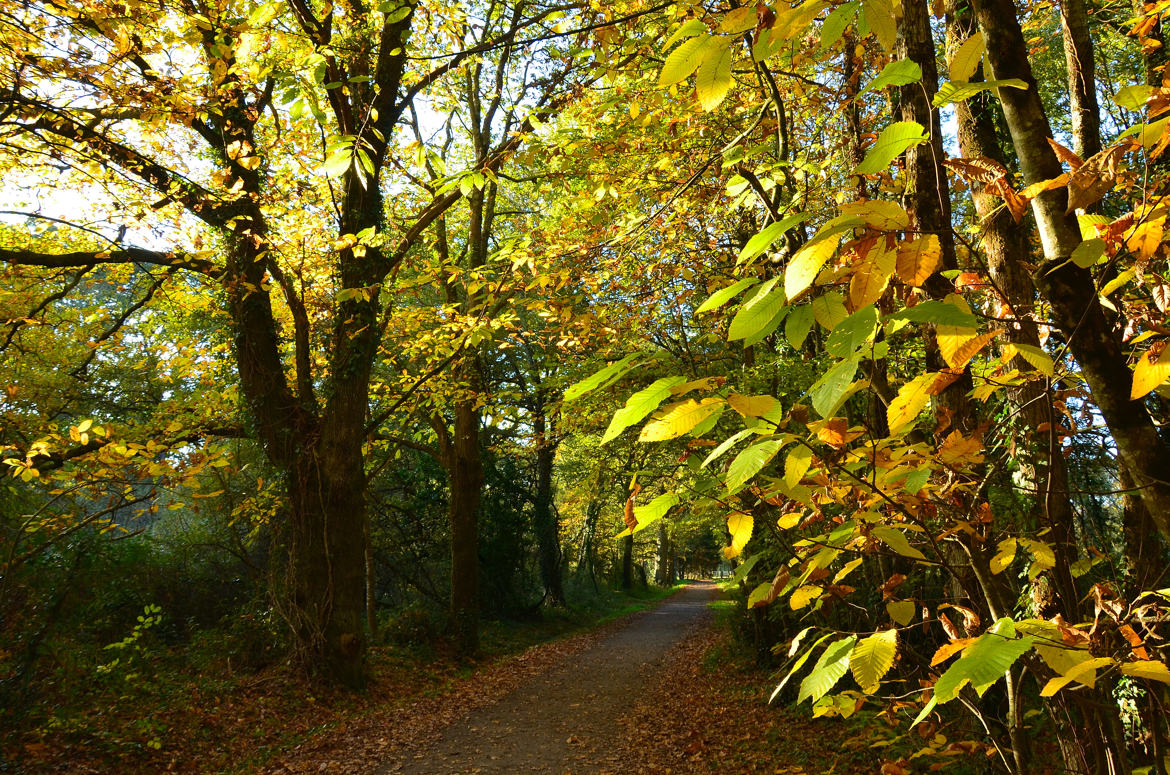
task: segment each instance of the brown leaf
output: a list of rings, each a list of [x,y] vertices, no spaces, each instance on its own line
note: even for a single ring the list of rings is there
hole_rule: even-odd
[[[945,613],[939,612],[937,615],[938,620],[943,627],[945,632],[952,641],[961,639],[961,634]]]
[[[893,593],[907,578],[904,574],[896,573],[890,576],[879,588],[883,596],[883,601],[893,597]]]
[[[963,622],[964,628],[968,634],[974,633],[978,628],[981,622],[981,617],[972,609],[961,605],[953,604],[945,604],[939,608],[950,608],[959,611],[963,618]]]
[[[1075,172],[1084,162],[1076,153],[1057,142],[1052,138],[1048,138],[1048,142],[1060,160],[1065,163],[1068,163],[1071,169]]]
[[[1093,155],[1071,174],[1068,181],[1068,206],[1065,214],[1070,213],[1079,208],[1084,208],[1097,202],[1114,187],[1118,165],[1126,149],[1125,145],[1118,144]]]
[[[943,165],[968,181],[989,184],[1006,176],[1008,171],[1003,164],[988,157],[982,156],[978,157],[947,159]]]

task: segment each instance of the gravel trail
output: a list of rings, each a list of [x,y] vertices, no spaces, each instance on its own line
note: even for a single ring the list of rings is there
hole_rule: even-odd
[[[407,775],[462,775],[466,773],[547,773],[557,775],[611,772],[616,736],[648,686],[670,681],[670,676],[661,674],[670,650],[710,620],[708,604],[719,595],[715,584],[692,583],[663,603],[605,639],[534,677],[492,704],[476,709],[441,732],[437,741],[413,751],[409,761],[388,762],[380,772]]]

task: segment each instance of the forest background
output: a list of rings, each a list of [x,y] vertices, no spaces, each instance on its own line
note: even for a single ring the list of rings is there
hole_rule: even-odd
[[[488,2],[464,4],[219,0],[29,1],[0,9],[2,216],[0,223],[0,450],[6,468],[0,510],[0,700],[10,750],[33,757],[67,739],[92,744],[105,715],[131,717],[102,743],[111,753],[149,758],[165,745],[167,729],[131,708],[166,700],[178,680],[243,682],[276,670],[360,691],[390,645],[444,643],[456,655],[480,655],[483,623],[557,615],[621,589],[726,569],[739,593],[735,627],[761,664],[780,668],[776,691],[820,716],[885,718],[893,768],[908,740],[927,763],[973,753],[988,772],[1166,772],[1166,539],[1170,537],[1170,368],[1166,231],[1170,105],[1161,20],[1170,3],[871,0],[777,4]]]

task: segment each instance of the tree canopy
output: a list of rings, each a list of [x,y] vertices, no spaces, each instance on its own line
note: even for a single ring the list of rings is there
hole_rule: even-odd
[[[806,0],[800,3],[387,2],[294,0],[33,0],[0,12],[2,208],[0,453],[6,466],[0,626],[32,632],[36,569],[138,530],[187,535],[198,521],[254,572],[264,611],[283,622],[289,656],[307,675],[362,688],[381,610],[440,602],[456,649],[475,655],[483,615],[566,604],[579,583],[727,571],[761,660],[787,653],[783,683],[818,716],[878,712],[910,729],[956,727],[965,741],[920,753],[984,752],[997,772],[1043,771],[1049,757],[1068,772],[1166,772],[1165,551],[1170,535],[1170,293],[1166,241],[1170,91],[1158,4],[1065,0]],[[1050,752],[1033,741],[1041,727],[1058,742]]]

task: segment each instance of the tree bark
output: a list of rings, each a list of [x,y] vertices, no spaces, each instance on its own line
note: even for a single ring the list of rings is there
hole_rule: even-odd
[[[1067,210],[1067,190],[1060,188],[1043,192],[1031,201],[1046,259],[1034,275],[1038,290],[1051,307],[1052,316],[1072,352],[1117,445],[1120,464],[1126,466],[1162,536],[1170,538],[1170,484],[1165,473],[1170,469],[1170,450],[1160,438],[1143,402],[1130,400],[1132,374],[1117,334],[1106,320],[1091,273],[1067,260],[1081,240],[1076,219]],[[1011,0],[980,0],[975,5],[978,22],[987,44],[986,58],[996,79],[1019,78],[1029,85],[1027,89],[1001,88],[1000,99],[1026,184],[1057,178],[1064,170],[1047,140],[1052,134],[1027,57],[1028,50]]]
[[[551,436],[548,420],[545,415],[543,401],[538,400],[538,406],[534,417],[536,454],[536,489],[533,519],[538,545],[540,574],[547,600],[554,606],[565,606],[566,602],[562,580],[562,555],[559,537],[560,528],[553,502],[552,481],[556,450],[556,445]]]
[[[484,479],[479,440],[479,413],[475,406],[475,398],[460,400],[455,409],[455,418],[449,452],[446,458],[450,484],[449,517],[451,530],[451,598],[450,611],[452,630],[459,652],[466,655],[476,655],[479,649],[478,619],[479,615],[478,590],[478,513]]]
[[[1074,150],[1083,160],[1101,151],[1099,106],[1096,92],[1094,50],[1088,22],[1085,0],[1060,0],[1060,12],[1063,44],[1068,76],[1068,83]]]

